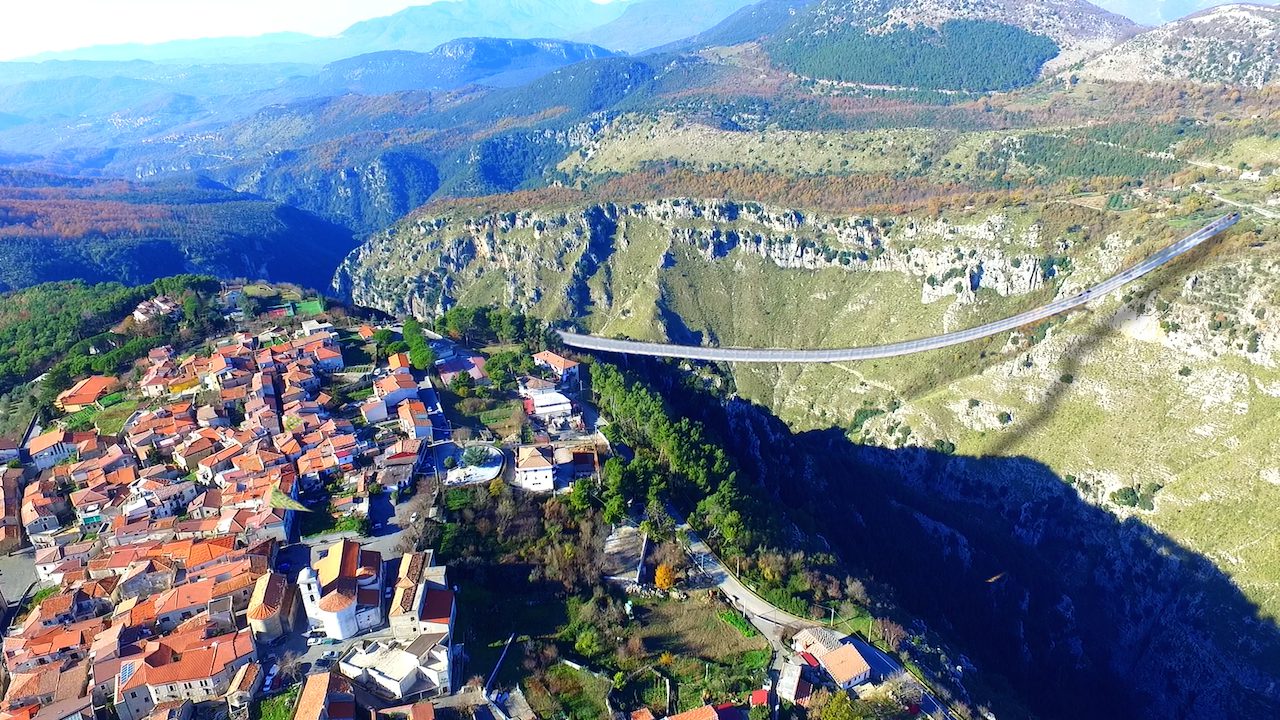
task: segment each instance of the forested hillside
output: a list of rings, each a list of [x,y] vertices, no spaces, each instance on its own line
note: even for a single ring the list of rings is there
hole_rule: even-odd
[[[1044,64],[1058,53],[1059,47],[1047,37],[1032,34],[1015,26],[986,21],[949,20],[936,29],[922,27],[896,30],[885,34],[868,34],[860,28],[843,28],[824,35],[814,35],[804,26],[769,43],[767,47],[772,57],[784,67],[806,76],[847,82],[932,89],[979,91],[1006,90],[1027,85],[1036,80]]]
[[[207,186],[161,185],[140,186],[119,181],[86,182],[32,174],[14,174],[0,184],[0,288],[13,289],[55,280],[116,281],[139,284],[164,276],[193,272],[229,277],[263,277],[291,281],[314,287],[324,285],[333,265],[355,244],[349,232],[298,209]]]
[[[0,298],[0,395],[5,395],[50,367],[55,362],[74,355],[74,375],[90,371],[112,374],[123,359],[112,355],[128,338],[106,337],[106,333],[130,314],[139,302],[163,294],[179,298],[190,292],[203,294],[207,301],[218,289],[218,281],[208,277],[186,275],[166,278],[144,285],[128,286],[117,283],[90,284],[80,281],[47,283],[4,293]],[[94,337],[102,339],[94,354],[89,351]],[[122,361],[126,362],[145,352],[144,348]]]

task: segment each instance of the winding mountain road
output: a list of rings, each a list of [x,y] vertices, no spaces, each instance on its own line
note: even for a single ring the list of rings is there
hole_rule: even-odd
[[[1153,271],[1232,226],[1240,219],[1240,213],[1232,213],[1218,219],[1183,239],[1168,246],[1139,263],[1073,296],[1061,299],[1014,316],[972,328],[935,336],[876,346],[834,349],[731,348],[672,344],[613,339],[564,331],[558,332],[566,345],[584,350],[663,357],[747,363],[827,363],[887,358],[938,349],[1000,334],[1078,307],[1107,294]]]

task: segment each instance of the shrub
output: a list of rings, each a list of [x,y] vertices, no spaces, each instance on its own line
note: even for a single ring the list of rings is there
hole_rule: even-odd
[[[1125,487],[1111,493],[1110,498],[1115,504],[1127,507],[1133,507],[1137,506],[1139,499],[1137,491],[1131,487]]]
[[[586,628],[579,632],[575,640],[574,647],[577,652],[582,655],[589,658],[596,656],[602,652],[603,646],[598,631],[593,628]]]
[[[997,418],[999,422],[1003,425],[1009,424],[1012,420],[1012,416],[1008,411],[1003,411],[998,414]]]
[[[444,503],[447,509],[453,512],[457,512],[471,507],[472,503],[472,498],[470,493],[463,489],[455,488],[446,492]]]
[[[657,567],[655,574],[655,584],[659,590],[665,591],[669,590],[674,586],[676,578],[674,570],[669,564],[663,563]]]

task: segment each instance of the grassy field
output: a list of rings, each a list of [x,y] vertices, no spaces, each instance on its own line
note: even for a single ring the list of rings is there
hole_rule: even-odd
[[[1213,162],[1232,167],[1239,167],[1242,163],[1246,168],[1258,169],[1266,165],[1275,165],[1280,164],[1280,137],[1269,135],[1257,135],[1239,139],[1234,142],[1223,151],[1205,159]]]
[[[293,709],[300,691],[299,687],[295,686],[282,694],[254,702],[250,707],[250,720],[290,720],[293,716]]]
[[[141,403],[135,399],[130,399],[111,406],[98,413],[94,419],[94,424],[101,434],[114,436],[120,433],[124,424]]]
[[[567,718],[571,720],[608,720],[609,716],[605,699],[612,688],[609,682],[593,675],[562,664],[551,668],[547,673],[546,683],[529,683],[526,695],[530,705],[540,718]]]
[[[497,438],[505,438],[518,433],[524,419],[521,402],[517,400],[507,400],[480,398],[462,398],[451,391],[441,389],[440,394],[446,414],[455,427],[473,428],[478,427],[487,427]]]
[[[629,116],[614,122],[590,157],[572,155],[561,164],[560,170],[590,174],[636,171],[648,163],[684,162],[703,170],[723,166],[806,175],[890,172],[918,168],[922,157],[932,151],[935,136],[931,131],[913,129],[860,132],[831,132],[768,130],[761,132],[732,132],[668,116],[652,119]]]
[[[658,658],[657,671],[676,681],[679,709],[684,710],[703,704],[703,696],[720,701],[740,699],[741,694],[757,686],[763,670],[768,664],[770,653],[767,642],[757,634],[749,636],[726,626],[722,613],[733,612],[704,593],[695,593],[686,601],[658,600],[636,600],[636,616],[647,651]],[[640,677],[625,693],[637,702],[652,702],[651,680]]]
[[[515,592],[499,578],[487,578],[482,581],[475,580],[461,584],[455,633],[456,641],[465,642],[469,659],[467,673],[487,678],[497,664],[503,647],[512,633],[517,634],[517,640],[498,676],[499,684],[512,685],[524,677],[519,660],[521,638],[553,638],[561,627],[569,621],[564,601],[548,594]],[[491,612],[500,601],[503,613]]]

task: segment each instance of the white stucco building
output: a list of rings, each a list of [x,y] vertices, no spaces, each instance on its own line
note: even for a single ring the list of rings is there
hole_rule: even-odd
[[[381,553],[364,550],[359,543],[344,539],[331,546],[324,555],[299,573],[298,583],[307,617],[311,626],[322,629],[330,638],[346,639],[379,626],[383,623],[382,601],[383,583]]]

